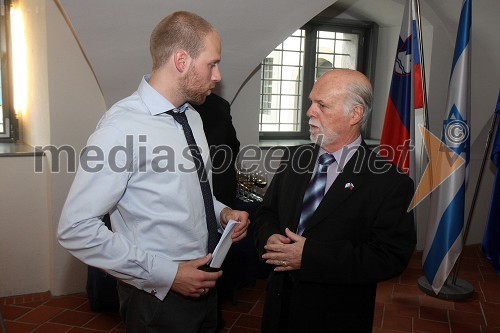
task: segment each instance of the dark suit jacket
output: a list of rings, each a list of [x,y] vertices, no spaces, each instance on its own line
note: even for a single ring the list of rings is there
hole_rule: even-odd
[[[377,282],[389,279],[400,274],[405,268],[414,250],[416,238],[412,212],[406,212],[413,195],[413,182],[408,176],[400,174],[391,164],[376,157],[363,143],[328,191],[304,230],[303,235],[306,239],[303,251],[301,269],[288,273],[271,273],[268,281],[266,301],[261,332],[276,332],[280,315],[283,285],[287,283],[290,291],[288,332],[371,332],[372,326]],[[297,228],[303,197],[315,165],[318,148],[312,145],[293,147],[283,159],[291,161],[283,163],[275,175],[265,196],[263,204],[256,217],[256,244],[261,256],[265,251],[263,247],[271,235],[277,233],[283,234],[286,227],[293,231]],[[352,183],[354,187],[350,189],[347,183]]]
[[[234,165],[240,148],[240,143],[237,138],[235,129],[232,123],[232,118],[230,114],[230,103],[218,95],[211,93],[202,105],[193,105],[201,116],[205,133],[210,150],[210,155],[212,160],[213,182],[213,191],[216,198],[221,202],[231,207],[233,207],[236,196],[236,173]]]

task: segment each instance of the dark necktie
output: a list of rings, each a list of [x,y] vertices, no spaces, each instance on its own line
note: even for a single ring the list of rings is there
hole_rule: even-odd
[[[326,184],[328,166],[336,160],[332,154],[324,153],[319,158],[318,162],[319,166],[317,171],[310,182],[304,196],[301,215],[297,229],[297,234],[302,235],[308,220],[313,214],[324,196]]]
[[[197,171],[204,203],[208,233],[208,253],[213,253],[214,250],[218,242],[219,237],[217,227],[217,221],[214,208],[212,193],[200,151],[197,145],[187,118],[185,112],[175,112],[171,110],[166,113],[172,116],[178,123],[182,125],[183,130]]]

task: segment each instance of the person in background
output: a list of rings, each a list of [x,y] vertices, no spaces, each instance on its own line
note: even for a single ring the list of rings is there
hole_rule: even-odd
[[[372,332],[372,328],[377,282],[397,276],[405,269],[416,245],[416,236],[413,214],[407,211],[412,198],[414,185],[410,178],[369,150],[361,136],[361,129],[371,110],[373,93],[370,82],[362,73],[352,70],[334,69],[321,76],[315,84],[309,96],[311,103],[307,113],[312,144],[293,147],[285,156],[265,195],[262,207],[257,213],[255,224],[256,245],[264,261],[275,267],[268,280],[261,332]]]
[[[103,269],[118,279],[120,311],[128,333],[167,332],[215,332],[217,323],[217,294],[214,287],[222,272],[208,272],[202,269],[211,261],[210,247],[217,241],[213,235],[223,231],[230,219],[240,222],[232,236],[233,241],[238,241],[245,237],[249,222],[247,212],[233,210],[215,199],[210,190],[211,175],[207,143],[199,114],[187,103],[202,104],[221,78],[219,68],[221,45],[219,33],[210,23],[195,14],[183,11],[173,13],[164,18],[154,29],[151,36],[150,47],[153,63],[152,73],[143,77],[136,92],[112,106],[100,120],[83,153],[80,165],[62,211],[58,228],[58,238],[61,245],[84,263]],[[102,217],[109,212],[113,232],[104,225]],[[199,147],[201,158],[197,157],[195,146]],[[195,145],[187,146],[194,139]]]
[[[208,96],[203,104],[193,106],[199,113],[203,122],[203,126],[209,147],[212,164],[213,180],[213,188],[214,196],[221,202],[228,206],[233,207],[235,203],[237,184],[235,164],[240,147],[240,143],[237,137],[236,131],[232,122],[231,111],[231,107],[228,101],[214,93]]]

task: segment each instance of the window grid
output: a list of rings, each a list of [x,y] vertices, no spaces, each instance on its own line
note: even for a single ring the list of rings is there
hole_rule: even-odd
[[[277,46],[273,52],[263,61],[262,66],[261,103],[259,125],[259,131],[263,132],[270,131],[295,131],[300,130],[300,118],[301,102],[302,76],[304,45],[304,38],[305,34],[304,30],[299,29],[290,37],[282,43]]]
[[[307,138],[309,134],[305,125],[303,129],[300,124],[307,124],[305,113],[309,103],[303,100],[303,96],[308,96],[314,82],[324,73],[335,68],[346,68],[363,70],[367,44],[361,45],[360,41],[364,40],[370,34],[369,25],[346,23],[345,21],[338,24],[322,23],[316,23],[308,24],[277,46],[262,63],[262,75],[261,80],[259,129],[261,138]],[[294,43],[300,37],[300,48]],[[301,63],[296,63],[299,58]],[[269,59],[273,59],[271,65]]]
[[[317,40],[316,47],[316,79],[322,74],[327,71],[334,68],[343,68],[356,69],[358,53],[358,35],[340,32],[334,32],[318,31],[316,36]],[[333,47],[332,52],[325,52],[320,48],[325,45],[330,45]],[[325,60],[330,59],[333,61],[326,61],[330,64],[325,67],[325,61],[321,62],[321,60]],[[355,45],[353,47],[349,45]]]
[[[271,108],[271,101],[270,94],[272,94],[272,71],[273,59],[269,57],[264,59],[262,70],[261,99],[261,103],[262,107],[261,110],[261,114],[269,114],[268,110]]]

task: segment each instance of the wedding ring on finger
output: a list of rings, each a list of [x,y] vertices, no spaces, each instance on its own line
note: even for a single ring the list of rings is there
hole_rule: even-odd
[[[281,263],[282,266],[285,267],[287,266],[287,261],[286,260],[282,260]]]

